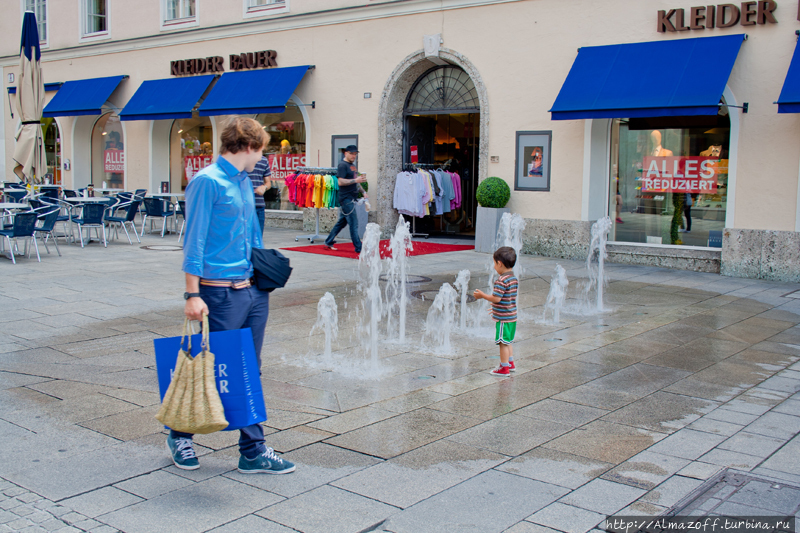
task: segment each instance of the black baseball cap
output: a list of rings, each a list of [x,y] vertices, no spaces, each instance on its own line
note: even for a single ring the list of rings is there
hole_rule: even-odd
[[[356,145],[348,145],[344,150],[345,152],[349,152],[358,153],[359,151]]]

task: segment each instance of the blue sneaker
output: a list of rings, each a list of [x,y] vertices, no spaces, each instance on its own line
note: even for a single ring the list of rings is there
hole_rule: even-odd
[[[176,467],[185,470],[197,470],[200,466],[197,457],[193,448],[193,443],[191,439],[183,438],[174,439],[168,435],[167,440],[167,447],[169,452]]]
[[[240,456],[238,471],[244,474],[264,473],[271,474],[286,474],[295,471],[295,466],[292,462],[282,459],[276,454],[272,448],[267,448],[263,453],[252,459],[247,459],[244,455]]]

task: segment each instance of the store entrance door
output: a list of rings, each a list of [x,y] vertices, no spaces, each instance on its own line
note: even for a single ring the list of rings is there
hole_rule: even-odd
[[[477,113],[458,114],[410,115],[406,118],[407,143],[406,158],[409,168],[413,168],[411,152],[416,149],[418,168],[447,171],[458,175],[461,183],[462,201],[459,207],[441,215],[428,217],[416,221],[416,231],[432,234],[474,235],[476,209],[475,192],[477,188],[478,162],[478,128],[481,116]]]
[[[447,65],[434,67],[423,74],[415,83],[408,95],[404,108],[404,170],[422,169],[439,170],[457,174],[461,192],[461,204],[457,207],[443,209],[445,213],[414,219],[416,232],[440,235],[450,234],[463,236],[474,235],[477,206],[475,195],[478,185],[480,122],[480,105],[477,91],[469,75],[459,67]]]

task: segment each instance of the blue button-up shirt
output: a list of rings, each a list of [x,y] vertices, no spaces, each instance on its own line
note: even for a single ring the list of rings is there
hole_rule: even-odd
[[[200,171],[189,183],[185,191],[186,209],[186,227],[183,268],[184,272],[206,279],[240,280],[249,278],[253,273],[251,258],[252,248],[262,248],[262,240],[255,212],[253,187],[246,171],[240,172],[221,155],[216,162]]]

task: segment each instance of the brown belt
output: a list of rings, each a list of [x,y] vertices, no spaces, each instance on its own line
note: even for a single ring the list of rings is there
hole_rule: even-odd
[[[200,279],[200,285],[216,287],[223,287],[237,289],[243,289],[251,287],[253,284],[251,278],[245,280],[236,282],[223,280],[218,280]]]

